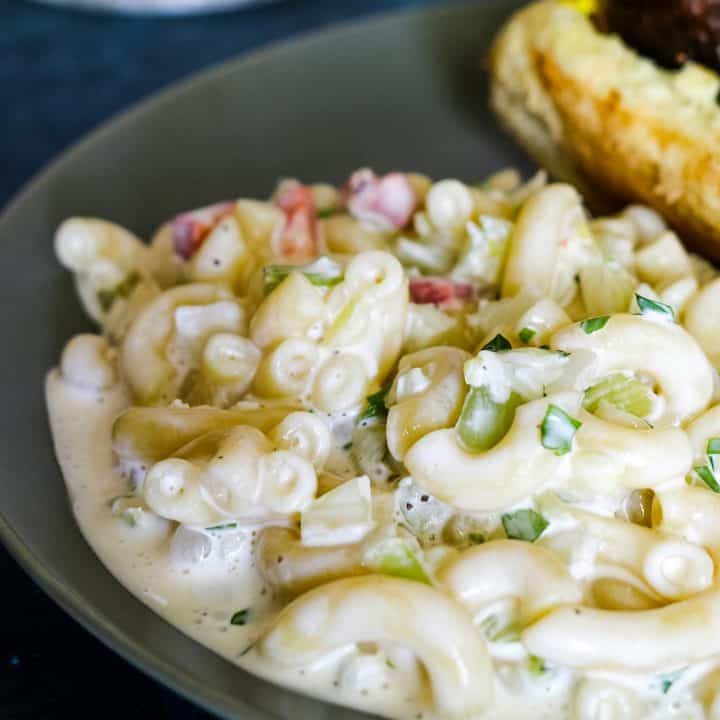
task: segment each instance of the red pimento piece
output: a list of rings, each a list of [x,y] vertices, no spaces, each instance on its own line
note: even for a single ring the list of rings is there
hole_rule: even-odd
[[[417,206],[417,199],[410,183],[405,174],[396,171],[378,178],[372,170],[366,168],[357,171],[352,174],[344,190],[344,197],[347,208],[353,216],[362,221],[367,221],[378,226],[382,230],[390,232],[398,230],[406,226],[410,220]]]
[[[451,310],[460,309],[467,303],[472,301],[476,295],[472,284],[464,282],[457,282],[443,277],[420,277],[410,279],[409,284],[410,298],[413,303],[420,304],[434,304],[443,309]]]
[[[317,257],[318,249],[318,238],[317,215],[311,188],[303,184],[287,182],[283,184],[275,200],[275,204],[285,212],[285,223],[278,237],[273,240],[273,250],[276,255],[297,263],[309,262]]]
[[[189,260],[200,247],[213,228],[222,218],[231,213],[234,207],[234,203],[229,201],[215,204],[180,214],[171,220],[174,252],[184,260]]]

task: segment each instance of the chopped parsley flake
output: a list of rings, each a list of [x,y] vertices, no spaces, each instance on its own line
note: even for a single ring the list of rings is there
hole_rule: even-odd
[[[598,317],[587,319],[581,322],[580,325],[585,334],[591,334],[604,328],[609,319],[609,316],[601,316]]]
[[[520,339],[523,343],[528,344],[536,334],[536,331],[527,327],[523,327],[518,334]]]
[[[242,626],[246,624],[248,619],[249,608],[245,608],[234,613],[230,620],[230,624],[236,626]]]
[[[482,350],[488,350],[494,352],[499,352],[513,349],[511,344],[502,334],[497,334],[493,339],[483,346]]]
[[[569,415],[561,408],[551,402],[548,407],[540,427],[542,445],[559,456],[568,453],[572,448],[572,443],[575,433],[582,423]]]
[[[533,542],[539,538],[549,524],[543,515],[531,509],[522,509],[518,511],[502,514],[502,523],[508,538],[521,540],[529,542]]]
[[[675,317],[674,312],[671,306],[664,303],[647,298],[636,293],[635,296],[638,307],[642,316],[658,315],[675,322]]]

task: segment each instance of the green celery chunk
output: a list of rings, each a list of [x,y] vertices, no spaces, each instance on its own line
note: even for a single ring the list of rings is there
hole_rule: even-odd
[[[365,564],[377,572],[386,575],[403,578],[427,584],[431,583],[422,565],[407,542],[400,538],[389,538],[379,542],[371,547],[366,554]]]
[[[594,412],[597,408],[600,401],[605,400],[620,410],[642,418],[648,416],[653,410],[653,392],[649,386],[634,378],[617,373],[610,375],[589,388],[584,392],[583,407],[590,412]]]
[[[513,422],[516,408],[523,403],[523,399],[513,391],[506,403],[498,403],[493,400],[487,387],[479,387],[471,387],[465,399],[461,413],[456,425],[456,434],[462,446],[470,452],[483,452],[493,447],[505,436]]]

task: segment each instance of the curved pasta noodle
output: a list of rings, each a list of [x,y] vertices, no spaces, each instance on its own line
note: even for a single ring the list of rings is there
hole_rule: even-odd
[[[72,384],[81,387],[98,390],[107,389],[115,383],[117,377],[111,358],[109,345],[104,337],[90,334],[80,334],[73,337],[64,347],[61,358],[60,367],[63,378]]]
[[[105,220],[94,218],[74,217],[66,220],[59,226],[55,236],[55,252],[61,264],[76,273],[88,272],[98,260],[103,259],[110,261],[120,270],[132,270],[141,266],[146,247],[134,234],[119,225]]]
[[[579,373],[575,381],[575,389],[584,390],[597,380],[614,372],[630,370],[649,375],[657,382],[666,400],[666,416],[672,422],[684,422],[704,410],[713,396],[713,369],[701,349],[689,333],[677,325],[661,321],[655,322],[639,316],[620,314],[611,317],[603,328],[588,335],[579,323],[560,330],[551,339],[551,347],[571,352],[585,351],[590,353],[589,362]]]
[[[688,303],[685,310],[684,323],[690,333],[696,340],[707,354],[714,366],[720,365],[720,277],[705,285]]]
[[[76,217],[65,220],[59,227],[55,236],[55,252],[62,265],[74,273],[77,292],[86,311],[94,320],[116,335],[123,333],[129,320],[136,315],[140,307],[157,295],[157,286],[146,270],[149,254],[147,246],[131,232],[116,224],[101,219]]]
[[[222,218],[212,230],[192,257],[190,262],[189,275],[192,280],[204,282],[213,281],[225,282],[238,292],[244,290],[249,274],[255,267],[255,261],[241,231],[239,224],[234,216],[229,215]]]
[[[441,569],[439,580],[449,589],[453,596],[473,614],[496,601],[505,598],[514,598],[520,601],[520,618],[524,625],[529,623],[557,606],[575,604],[581,601],[582,595],[581,588],[570,575],[564,563],[550,551],[540,546],[517,540],[497,540],[465,550],[459,557]]]
[[[300,272],[291,272],[263,301],[254,313],[250,323],[250,338],[259,347],[265,349],[292,337],[304,337],[309,327],[314,323],[322,321],[325,316],[325,305],[320,291]]]
[[[580,196],[572,186],[561,184],[553,184],[537,192],[523,205],[512,233],[506,266],[502,284],[502,297],[512,297],[523,291],[529,291],[541,296],[556,298],[557,272],[557,258],[561,244],[584,220]]]
[[[466,614],[456,603],[438,591],[420,583],[386,576],[369,575],[364,577],[341,579],[306,593],[285,608],[256,645],[258,654],[282,665],[299,666],[304,665],[344,645],[360,642],[390,643],[406,647],[416,653],[428,672],[436,706],[443,717],[466,718],[487,708],[492,698],[492,668],[484,642]]]
[[[443,501],[466,510],[493,510],[502,509],[520,501],[548,481],[571,473],[576,462],[582,462],[586,453],[602,458],[607,468],[612,468],[612,475],[597,480],[598,484],[614,481],[631,488],[654,486],[683,475],[690,469],[691,454],[686,435],[682,430],[671,428],[661,431],[637,430],[607,423],[578,408],[579,396],[574,393],[560,393],[555,395],[530,402],[519,407],[510,430],[496,446],[485,452],[476,454],[467,452],[460,447],[452,429],[434,431],[415,443],[406,454],[404,462],[409,471],[424,488]],[[550,403],[566,408],[583,423],[575,435],[572,450],[560,459],[542,446],[538,428]]]
[[[158,463],[151,467],[146,475],[143,487],[143,495],[148,506],[159,516],[182,523],[194,525],[209,524],[218,519],[219,515],[204,499],[200,482],[200,470],[186,459],[172,458]]]
[[[720,589],[715,587],[685,600],[655,609],[639,611],[608,611],[579,606],[554,610],[524,631],[521,638],[528,651],[549,661],[584,670],[597,668],[622,669],[641,672],[654,672],[702,660],[720,652]]]
[[[465,510],[496,510],[505,508],[528,496],[545,482],[557,475],[564,460],[542,447],[538,427],[550,403],[578,405],[578,395],[569,393],[532,401],[518,408],[512,425],[505,437],[495,446],[484,453],[472,454],[462,449],[457,442],[454,429],[444,429],[431,432],[412,446],[404,458],[405,466],[419,484],[440,500]]]
[[[303,545],[297,533],[287,528],[266,527],[260,535],[255,555],[258,568],[263,577],[279,595],[294,597],[313,588],[333,580],[371,573],[370,569],[363,563],[364,549],[361,543],[352,544],[316,547]]]
[[[355,256],[347,266],[344,281],[334,288],[327,297],[327,306],[330,320],[322,342],[327,347],[355,354],[362,359],[368,380],[381,382],[396,362],[402,346],[408,305],[407,279],[399,262],[391,253],[380,251],[368,251]]]
[[[720,496],[700,487],[684,486],[680,488],[656,492],[653,505],[653,528],[661,532],[678,535],[691,542],[709,548],[720,561]]]
[[[179,384],[176,371],[168,356],[169,346],[176,325],[180,320],[201,337],[220,330],[237,331],[242,322],[242,313],[236,304],[237,312],[226,319],[222,316],[217,319],[220,328],[214,323],[207,327],[200,318],[190,314],[194,306],[204,306],[220,302],[234,302],[229,291],[220,285],[210,284],[190,284],[176,287],[162,293],[141,312],[129,328],[121,347],[120,360],[123,374],[136,398],[142,403],[148,404],[159,399],[169,400],[174,398],[173,388],[166,390],[166,385],[172,385],[174,379]],[[187,311],[178,317],[176,311]],[[228,322],[231,327],[221,327]],[[169,391],[172,397],[166,397]]]
[[[446,347],[433,347],[400,358],[398,373],[389,395],[390,401],[396,400],[388,412],[386,434],[388,448],[395,459],[402,460],[409,448],[422,437],[435,430],[452,426],[460,414],[466,391],[463,373],[464,362],[470,358],[470,354],[458,348]],[[413,376],[419,376],[416,381]]]
[[[270,437],[280,449],[289,450],[309,461],[318,471],[322,469],[330,454],[332,438],[330,430],[327,424],[314,414],[307,412],[293,412],[286,416],[279,425],[272,430]]]
[[[603,420],[582,409],[574,416],[583,423],[575,436],[572,454],[574,464],[578,461],[582,462],[584,452],[598,458],[602,457],[606,462],[604,477],[596,479],[599,487],[614,479],[631,489],[656,487],[667,481],[682,477],[690,470],[692,459],[691,447],[685,432],[677,428],[651,430],[646,428],[630,428]]]
[[[308,392],[311,381],[315,372],[319,354],[317,346],[311,341],[300,338],[288,338],[264,355],[258,368],[254,381],[254,388],[258,395],[265,397],[298,397]]]
[[[359,357],[349,354],[333,355],[318,368],[314,378],[312,393],[313,405],[323,411],[329,413],[338,412],[359,406],[365,398],[369,380],[366,374],[364,365]]]
[[[224,431],[244,424],[265,432],[276,426],[294,408],[280,406],[227,410],[207,407],[142,407],[136,406],[128,409],[118,416],[112,427],[112,448],[121,460],[153,463],[168,457],[195,439],[212,431]]]
[[[576,691],[574,702],[574,719],[579,720],[636,720],[644,716],[646,709],[645,704],[636,692],[623,686],[604,680],[592,678],[581,682]]]
[[[707,446],[708,440],[714,437],[720,437],[720,404],[710,408],[692,421],[687,428],[687,433],[692,447],[694,463],[700,465],[704,465],[707,461]]]
[[[644,579],[653,590],[665,599],[678,600],[709,588],[713,580],[714,570],[713,560],[703,548],[689,542],[681,541],[646,528],[614,518],[607,518],[582,510],[570,509],[569,514],[581,525],[585,536],[593,537],[597,542],[596,550],[597,558],[629,569],[637,576]]]

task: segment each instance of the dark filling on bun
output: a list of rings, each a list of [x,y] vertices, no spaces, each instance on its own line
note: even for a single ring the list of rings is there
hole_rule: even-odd
[[[667,68],[678,68],[690,59],[720,73],[720,0],[604,0],[603,7],[597,18],[600,29],[619,34],[628,45]]]

